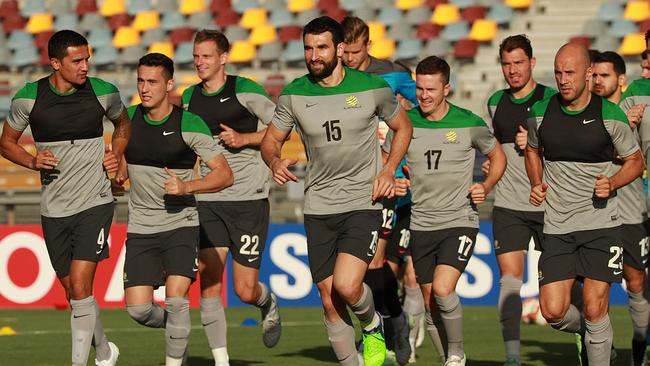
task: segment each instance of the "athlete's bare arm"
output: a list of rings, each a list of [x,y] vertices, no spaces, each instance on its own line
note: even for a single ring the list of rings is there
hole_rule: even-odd
[[[185,182],[178,177],[172,169],[165,168],[165,170],[170,177],[165,182],[165,187],[167,194],[174,195],[180,195],[200,193],[209,193],[219,191],[232,185],[234,181],[232,172],[223,154],[219,154],[206,163],[211,170],[208,174],[201,178]]]
[[[542,183],[542,177],[543,169],[541,151],[539,148],[535,148],[528,144],[525,151],[525,165],[527,173],[531,186],[530,203],[538,207],[545,199],[546,193],[548,186],[544,183]]]
[[[389,155],[385,160],[383,168],[375,179],[373,189],[372,200],[376,200],[382,197],[392,198],[395,193],[395,181],[394,176],[396,169],[407,151],[412,137],[413,129],[404,109],[400,108],[396,116],[388,122],[387,120],[387,125],[394,131],[394,135],[391,144]]]
[[[617,173],[610,177],[603,175],[598,176],[595,185],[595,193],[597,197],[604,198],[609,197],[611,193],[617,189],[626,185],[642,175],[643,169],[643,157],[639,149],[635,153],[623,158],[623,164],[621,168]]]
[[[112,137],[112,151],[116,158],[119,163],[122,159],[122,157],[126,148],[131,135],[131,122],[128,116],[127,110],[125,108],[120,115],[114,120],[111,120],[114,126],[114,131]]]
[[[502,176],[505,171],[507,163],[507,160],[500,143],[497,142],[494,148],[486,155],[489,161],[489,170],[483,183],[476,183],[471,186],[469,190],[471,195],[472,202],[476,204],[484,202],[488,193],[490,192]]]
[[[297,163],[297,161],[293,159],[281,159],[281,150],[284,143],[288,138],[290,131],[283,131],[279,129],[272,124],[269,124],[260,146],[262,158],[272,171],[274,181],[279,185],[282,185],[290,180],[296,182],[299,180],[294,174],[289,171],[288,167]]]
[[[236,149],[247,146],[250,147],[258,147],[261,143],[264,136],[266,132],[266,128],[256,132],[246,133],[240,133],[231,128],[224,124],[220,124],[220,127],[224,130],[218,135],[221,139],[228,147]]]
[[[22,134],[22,131],[16,130],[9,126],[9,123],[5,121],[0,139],[0,152],[2,156],[16,164],[20,165],[33,170],[50,169],[54,169],[57,165],[59,161],[49,150],[41,150],[37,152],[36,156],[32,155],[21,146],[18,141]]]

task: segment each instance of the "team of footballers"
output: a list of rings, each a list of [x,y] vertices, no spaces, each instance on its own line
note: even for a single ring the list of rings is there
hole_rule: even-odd
[[[269,222],[269,171],[276,184],[299,180],[290,169],[297,161],[281,158],[280,149],[294,127],[300,134],[308,157],[304,208],[310,270],[322,300],[325,329],[340,365],[383,365],[388,345],[400,365],[415,361],[416,340],[421,317],[442,362],[448,366],[465,366],[462,305],[454,289],[472,255],[478,232],[478,207],[494,189],[494,245],[501,274],[498,308],[506,354],[505,366],[520,365],[521,291],[525,256],[531,238],[542,254],[539,263],[541,313],[555,329],[578,334],[586,353],[580,362],[594,366],[609,365],[613,333],[607,310],[610,285],[625,278],[633,324],[632,365],[643,365],[650,314],[645,273],[648,251],[647,212],[641,175],[650,153],[650,117],[644,109],[650,101],[650,80],[638,79],[625,90],[625,63],[614,51],[591,54],[580,45],[566,44],[557,52],[554,65],[557,90],[537,83],[532,76],[535,60],[530,42],[524,35],[509,36],[500,44],[499,57],[507,87],[488,98],[489,121],[447,101],[450,90],[450,68],[445,60],[431,55],[417,64],[414,82],[407,67],[369,57],[369,28],[360,18],[348,17],[341,24],[328,17],[315,18],[303,28],[306,74],[286,85],[275,105],[257,82],[224,73],[231,45],[221,31],[198,31],[194,43],[194,64],[201,82],[182,93],[183,108],[170,104],[174,70],[173,61],[162,54],[146,54],[137,65],[137,90],[142,103],[125,109],[114,85],[87,75],[90,56],[87,39],[72,30],[55,32],[48,45],[52,73],[16,92],[0,140],[0,153],[12,162],[41,172],[42,191],[41,209],[43,233],[50,258],[71,305],[72,365],[86,365],[91,345],[96,349],[96,365],[116,365],[120,349],[105,336],[92,290],[96,264],[108,256],[107,240],[113,213],[113,194],[120,194],[128,179],[130,187],[124,282],[127,313],[141,325],[165,329],[166,366],[185,363],[190,329],[188,291],[199,272],[201,320],[217,366],[229,365],[221,281],[228,250],[233,258],[233,287],[242,301],[260,308],[264,345],[274,347],[282,334],[277,298],[258,278]],[[475,150],[486,156],[483,182],[473,183]],[[29,125],[38,151],[33,156],[17,142]],[[103,144],[103,117],[116,125],[111,145]],[[360,353],[348,307],[360,321],[362,338]],[[165,285],[165,309],[153,301],[153,289]],[[405,291],[403,306],[397,298],[399,278]]]

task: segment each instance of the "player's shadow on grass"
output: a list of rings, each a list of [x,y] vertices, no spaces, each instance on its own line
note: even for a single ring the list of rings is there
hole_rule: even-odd
[[[188,360],[188,364],[194,366],[214,366],[215,362],[213,358],[197,357],[189,356]],[[263,364],[263,361],[237,360],[230,359],[229,362],[230,366],[248,366],[252,365]]]
[[[296,352],[285,353],[277,356],[284,357],[289,357],[300,356],[313,359],[319,361],[333,363],[337,363],[336,358],[330,346],[317,346],[315,347],[302,349]]]
[[[577,350],[575,344],[567,343],[556,343],[544,341],[543,342],[527,339],[529,340],[522,339],[521,342],[522,346],[536,348],[539,350],[528,350],[524,352],[522,366],[527,364],[526,360],[537,361],[542,361],[544,365],[578,365]]]

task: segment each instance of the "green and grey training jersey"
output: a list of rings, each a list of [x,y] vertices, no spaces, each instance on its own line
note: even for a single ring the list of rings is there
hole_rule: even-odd
[[[214,93],[208,94],[204,91],[201,84],[194,85],[184,91],[182,98],[184,108],[202,118],[207,124],[215,139],[219,140],[218,135],[223,131],[219,124],[225,124],[239,133],[253,133],[270,122],[273,116],[275,105],[262,86],[252,80],[240,76],[228,75],[224,86]],[[263,199],[268,197],[270,185],[269,171],[261,158],[260,150],[256,147],[244,147],[237,149],[232,149],[224,145],[224,155],[233,173],[234,179],[234,185],[218,192],[198,194],[197,201],[238,201]],[[205,162],[201,160],[199,172],[203,176],[210,171]]]
[[[458,227],[479,228],[479,220],[477,208],[471,201],[468,190],[473,183],[473,174],[475,158],[475,149],[487,156],[495,147],[498,142],[481,118],[470,111],[449,103],[449,112],[440,121],[431,121],[426,118],[419,107],[409,111],[408,116],[413,126],[413,136],[406,157],[411,182],[412,200],[410,230],[429,231]],[[383,146],[384,151],[390,151],[393,134],[390,131]]]
[[[530,108],[535,102],[546,98],[556,93],[554,89],[545,86],[538,83],[534,90],[524,97],[518,99],[513,96],[509,89],[498,90],[488,99],[488,109],[491,119],[490,127],[502,147],[507,160],[506,169],[502,177],[496,185],[494,206],[520,211],[543,211],[542,207],[533,206],[529,201],[530,193],[530,183],[525,169],[524,152],[515,144],[515,138],[520,126],[527,128],[527,121]]]
[[[174,196],[166,194],[164,182],[170,177],[163,168],[168,168],[174,171],[181,180],[188,181],[193,179],[197,155],[206,162],[223,153],[223,148],[213,139],[210,130],[200,117],[175,106],[167,117],[161,121],[153,121],[146,117],[146,112],[141,105],[128,107],[129,116],[132,120],[132,135],[125,153],[131,185],[129,197],[129,215],[127,233],[151,234],[183,227],[199,226],[195,195]]]
[[[617,199],[614,195],[605,199],[596,197],[594,193],[595,182],[598,175],[612,176],[614,172],[613,161],[615,154],[624,157],[634,154],[639,148],[624,112],[616,105],[592,93],[590,103],[582,111],[569,111],[561,105],[560,95],[557,94],[533,105],[528,122],[528,143],[532,148],[541,148],[544,160],[544,175],[543,180],[548,186],[545,203],[544,234],[564,234],[580,231],[614,227],[621,225]]]
[[[377,133],[378,125],[378,117],[390,122],[397,114],[400,107],[387,82],[377,76],[345,67],[345,76],[339,85],[332,87],[322,87],[309,75],[297,78],[285,87],[280,96],[272,122],[274,126],[283,131],[290,131],[295,125],[304,145],[308,161],[305,183],[305,193],[304,214],[333,214],[366,209],[382,209],[381,204],[375,204],[371,201],[373,182],[382,165]]]
[[[42,188],[41,215],[54,218],[71,216],[87,209],[113,201],[109,180],[103,166],[104,145],[103,134],[103,118],[118,119],[124,108],[117,88],[111,84],[100,79],[89,77],[79,88],[64,94],[58,92],[49,82],[49,77],[45,77],[35,82],[27,84],[15,94],[11,103],[11,109],[7,121],[10,127],[18,131],[23,131],[30,125],[37,150],[49,150],[60,162],[54,170],[40,170]]]

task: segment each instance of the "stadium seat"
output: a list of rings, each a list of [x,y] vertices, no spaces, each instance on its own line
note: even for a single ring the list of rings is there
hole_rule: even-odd
[[[137,105],[141,103],[141,100],[138,94],[137,93],[133,95],[132,96],[129,105],[130,106]]]
[[[303,25],[320,16],[321,15],[319,10],[315,8],[313,9],[304,11],[296,14],[296,24],[298,24]]]
[[[248,39],[249,37],[249,31],[246,29],[242,27],[238,26],[231,26],[226,29],[225,34],[225,35],[231,43],[233,43],[237,41],[244,41]]]
[[[33,37],[31,34],[24,31],[13,31],[9,36],[7,40],[7,47],[12,50],[18,50],[24,48],[34,47],[33,41]]]
[[[148,53],[160,53],[165,55],[173,59],[174,57],[174,45],[170,42],[158,42],[154,43],[149,46]]]
[[[179,28],[170,32],[169,38],[172,43],[176,45],[186,42],[192,42],[194,38],[194,30],[190,28]]]
[[[88,38],[87,37],[89,44],[93,47],[103,47],[112,45],[113,33],[107,28],[95,28],[89,31]]]
[[[496,21],[500,25],[506,25],[512,22],[514,15],[513,9],[509,7],[502,4],[498,4],[491,7],[487,14],[487,18]]]
[[[591,45],[591,38],[587,36],[574,36],[569,39],[569,43],[573,43],[581,45],[585,47],[586,49],[590,49]]]
[[[140,36],[138,31],[131,27],[122,27],[117,30],[113,38],[113,45],[118,48],[125,48],[131,46],[140,45]]]
[[[160,14],[156,11],[141,11],[135,15],[135,19],[133,21],[132,26],[137,30],[142,32],[151,29],[160,28]]]
[[[503,0],[478,0],[476,5],[480,5],[489,8],[496,5],[501,5],[503,4]]]
[[[232,9],[219,13],[215,20],[218,26],[222,28],[226,28],[235,25],[239,24],[240,17],[238,13]]]
[[[108,18],[108,25],[111,30],[114,31],[121,27],[130,26],[132,22],[132,20],[131,16],[127,13],[120,13],[122,14],[117,14],[112,16]]]
[[[76,1],[68,0],[51,0],[46,2],[45,1],[46,12],[51,13],[56,16],[63,14],[70,14],[75,12],[75,8],[74,5],[76,5]]]
[[[19,68],[36,64],[39,60],[40,56],[35,47],[31,45],[20,48],[16,50],[10,62],[10,66],[14,67]]]
[[[152,29],[146,31],[141,34],[141,44],[144,46],[149,46],[155,43],[166,42],[168,39],[166,32],[160,28]]]
[[[427,23],[431,25],[430,21],[432,14],[432,10],[427,7],[419,7],[413,8],[408,10],[404,18],[404,22],[411,25],[416,26]]]
[[[285,62],[292,63],[296,63],[304,61],[304,51],[303,44],[302,40],[291,40],[287,45],[284,51],[281,56],[281,60]]]
[[[597,37],[592,45],[592,48],[600,50],[613,50],[618,49],[620,45],[620,41],[618,37],[615,37],[606,35],[602,35]]]
[[[424,4],[424,0],[395,0],[394,6],[398,9],[403,10],[409,10],[419,8]]]
[[[379,13],[377,21],[386,25],[391,26],[403,22],[402,15],[402,11],[396,8],[391,6],[391,7],[382,8]]]
[[[278,28],[289,25],[294,24],[293,14],[286,9],[276,9],[271,11],[269,18],[268,23]]]
[[[372,42],[370,47],[369,54],[376,58],[383,59],[392,59],[394,56],[396,48],[394,40],[386,38],[381,38],[383,39],[376,40]]]
[[[445,26],[441,33],[440,37],[446,40],[452,42],[458,41],[465,38],[469,35],[470,28],[468,23],[464,21],[453,23]]]
[[[134,16],[139,13],[149,11],[153,10],[152,9],[152,8],[150,0],[130,0],[127,4],[127,13],[130,15]]]
[[[282,53],[282,44],[279,42],[268,43],[263,45],[258,49],[257,54],[256,60],[260,62],[274,62],[279,60]]]
[[[371,10],[379,11],[386,8],[395,8],[394,5],[394,0],[366,0],[368,3],[368,8],[373,9]]]
[[[399,42],[395,55],[396,59],[403,60],[408,60],[417,58],[420,53],[422,48],[422,44],[420,40],[414,39],[404,39]]]
[[[19,14],[6,15],[2,23],[3,29],[6,34],[7,34],[24,29],[26,24],[26,20]]]
[[[258,46],[269,43],[277,41],[277,33],[275,27],[267,24],[263,24],[255,27],[251,31],[249,38],[249,42],[256,46]]]
[[[416,31],[416,37],[421,40],[426,40],[438,37],[441,31],[440,26],[432,23],[424,23],[419,25]]]
[[[258,1],[254,0],[233,0],[232,2],[232,6],[235,11],[241,14],[245,12],[246,10],[260,7]]]
[[[250,29],[256,26],[268,23],[267,22],[267,10],[263,8],[251,8],[253,9],[248,9],[243,13],[239,23],[240,26],[246,28]]]
[[[180,0],[178,11],[182,14],[187,15],[206,11],[207,9],[206,4],[204,0]]]
[[[65,29],[78,29],[78,16],[74,13],[67,13],[65,14],[60,14],[56,16],[54,23],[54,30],[57,31]]]
[[[341,22],[342,21],[344,17],[348,15],[348,12],[343,9],[337,8],[335,9],[331,9],[326,11],[324,15],[326,15],[330,17],[339,22]]]
[[[621,19],[617,19],[619,20],[614,21],[607,32],[608,35],[621,38],[628,34],[637,32],[638,27],[634,22],[627,20]]]
[[[156,5],[154,9],[158,11],[162,14],[170,12],[178,12],[178,7],[179,5],[177,0],[158,0]]]
[[[318,0],[317,4],[317,8],[324,12],[326,12],[329,10],[335,9],[339,8],[339,0]]]
[[[366,23],[373,22],[377,21],[377,10],[371,7],[363,7],[365,8],[358,9],[353,12],[353,15],[359,18],[364,20]]]
[[[583,26],[581,34],[594,38],[603,34],[607,31],[607,24],[603,20],[599,19],[588,19]]]
[[[113,65],[117,62],[118,54],[117,49],[111,46],[106,47],[98,47],[94,48],[92,59],[92,64],[100,67],[105,66]]]
[[[403,22],[394,25],[389,28],[387,35],[388,38],[393,39],[400,41],[404,40],[411,39],[414,33],[413,27],[409,24]]]
[[[623,8],[619,3],[604,2],[599,9],[598,16],[601,19],[605,21],[614,21],[623,18]]]
[[[635,22],[639,22],[650,18],[650,3],[646,0],[631,0],[626,4],[623,15],[624,19],[630,20]]]
[[[47,13],[45,6],[45,2],[41,0],[24,0],[20,8],[21,15],[26,18],[28,18],[35,14]]]
[[[80,16],[83,16],[89,13],[96,13],[98,10],[95,0],[79,0],[75,9],[76,14]]]
[[[189,41],[190,42],[184,42],[177,45],[174,61],[179,64],[189,64],[193,63],[193,42]]]
[[[279,41],[285,44],[299,39],[302,44],[302,27],[295,25],[293,26],[289,26],[281,28],[279,32],[278,37]]]
[[[217,28],[215,22],[214,24],[214,19],[211,13],[207,12],[200,12],[189,15],[187,22],[188,25],[195,29],[213,29]]]
[[[316,5],[314,0],[288,0],[288,4],[287,8],[292,12],[296,12],[294,13],[301,12],[307,10],[314,9]]]
[[[237,41],[232,43],[229,59],[229,61],[233,63],[251,63],[254,59],[256,55],[256,50],[255,46],[251,43],[246,41]]]
[[[35,35],[34,40],[34,44],[37,48],[42,49],[47,49],[48,44],[49,40],[54,33],[53,31],[45,31],[47,32],[42,32]]]
[[[448,0],[425,0],[426,5],[431,9],[435,9],[437,7],[442,4],[447,4],[448,2]]]
[[[217,14],[227,10],[231,10],[232,9],[232,5],[230,0],[211,0],[210,6],[209,9],[213,14]]]
[[[444,57],[448,55],[451,50],[451,46],[449,42],[443,39],[439,38],[433,38],[425,43],[425,45],[420,55],[420,59],[431,55],[435,55],[440,57]]]
[[[431,22],[440,25],[445,25],[457,22],[461,19],[459,9],[456,5],[452,4],[441,4],[435,8],[432,15]]]
[[[101,14],[97,13],[86,13],[82,18],[78,26],[80,31],[89,32],[94,29],[103,28],[108,28],[108,23],[106,19]]]
[[[457,59],[470,59],[475,57],[478,51],[479,44],[477,40],[464,39],[457,42],[454,46],[453,56]]]
[[[369,22],[367,24],[369,28],[369,37],[372,42],[377,41],[384,38],[386,35],[386,28],[384,24],[376,22]]]
[[[639,23],[639,28],[638,32],[643,33],[645,34],[649,29],[650,31],[650,19],[647,19]]]
[[[617,52],[624,56],[637,56],[641,54],[646,48],[646,44],[644,34],[640,33],[632,33],[634,34],[629,34],[624,37],[620,47]]]
[[[4,19],[9,16],[17,14],[20,14],[20,10],[19,8],[18,1],[14,0],[2,0],[4,1],[0,1],[0,19]]]
[[[532,4],[532,0],[505,0],[505,4],[510,7],[516,9],[529,9]]]
[[[477,20],[481,19],[485,19],[487,13],[487,9],[482,6],[477,5],[473,6],[470,6],[463,9],[462,14],[462,19],[471,23]]]
[[[124,0],[104,0],[101,5],[99,11],[103,16],[108,17],[115,15],[120,14],[126,13],[127,11]]]
[[[27,23],[26,28],[28,32],[33,34],[53,30],[54,20],[52,14],[48,13],[33,13],[30,17]]]
[[[349,11],[353,11],[367,7],[367,1],[365,0],[340,0],[339,4],[341,8],[346,10]]]
[[[168,12],[162,13],[162,17],[160,25],[161,28],[167,31],[170,31],[178,28],[182,28],[186,27],[185,19],[183,15],[175,11],[171,11],[173,12]]]
[[[125,47],[120,53],[118,57],[118,63],[122,65],[127,65],[132,66],[136,65],[141,57],[144,56],[145,52],[144,48],[140,45],[135,45],[133,46]]]
[[[486,19],[480,19],[475,21],[472,25],[470,33],[469,38],[481,42],[488,42],[493,40],[496,38],[497,28],[497,24],[495,21]]]
[[[453,4],[457,6],[462,9],[468,7],[477,5],[476,0],[449,0],[449,3]]]

